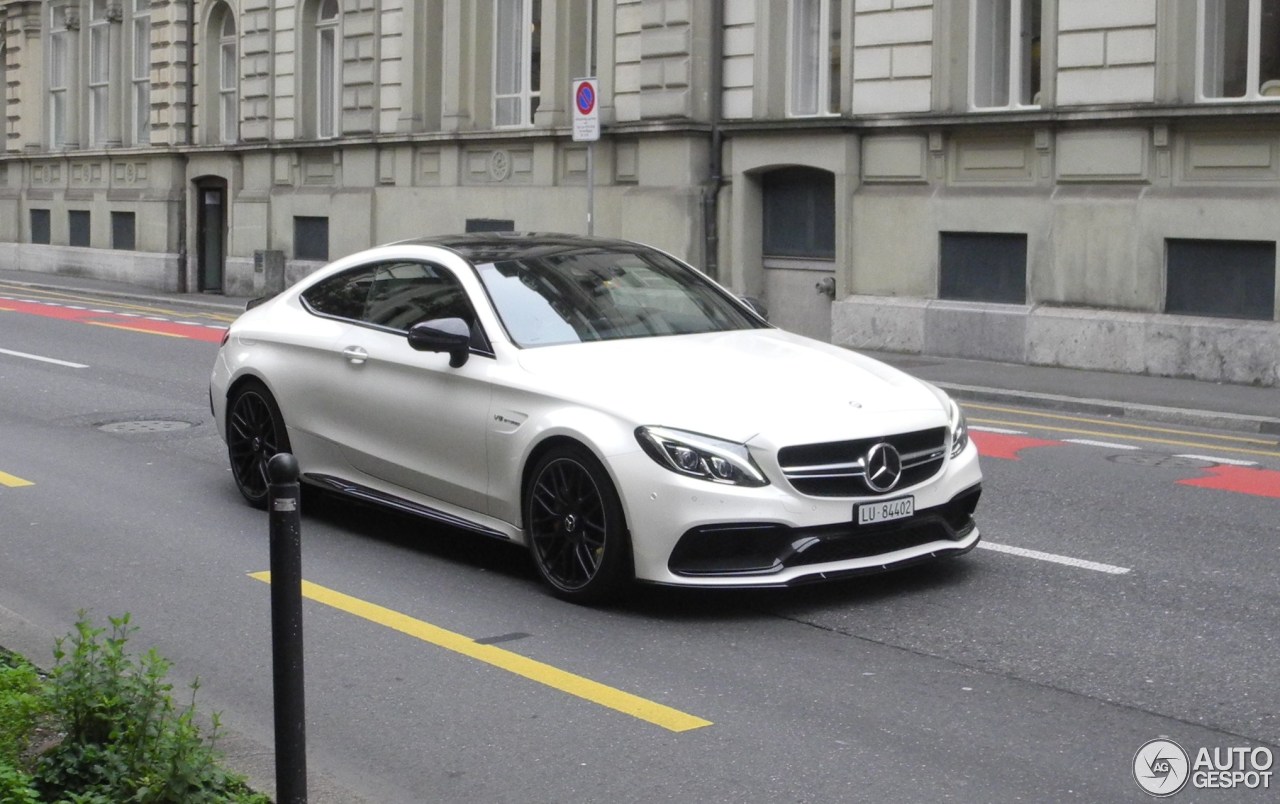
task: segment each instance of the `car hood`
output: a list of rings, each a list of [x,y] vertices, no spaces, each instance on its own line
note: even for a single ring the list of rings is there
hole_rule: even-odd
[[[759,329],[703,334],[582,343],[527,349],[519,353],[519,363],[537,386],[553,394],[607,412],[638,425],[659,425],[765,446],[856,438],[946,424],[947,412],[934,389],[909,375],[858,353],[775,329]]]

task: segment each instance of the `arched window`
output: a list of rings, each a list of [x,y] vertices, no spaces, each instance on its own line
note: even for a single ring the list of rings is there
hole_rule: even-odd
[[[150,0],[134,0],[133,6],[131,53],[131,75],[133,114],[132,119],[132,141],[137,144],[146,144],[150,142],[151,39]]]
[[[70,45],[70,35],[66,22],[66,5],[57,4],[49,6],[48,68],[47,76],[48,96],[48,125],[47,132],[49,147],[54,150],[62,149],[67,145],[68,130],[69,100],[70,60],[74,52]]]
[[[89,113],[89,142],[91,146],[101,146],[108,140],[111,51],[111,24],[108,18],[108,6],[106,0],[91,0],[91,19],[89,25],[89,64],[88,87]]]
[[[0,34],[0,153],[8,149],[7,124],[8,104],[7,61],[6,46],[2,32]]]
[[[316,40],[316,59],[315,70],[316,92],[316,131],[319,138],[338,136],[338,114],[340,107],[340,62],[339,3],[335,0],[321,0],[315,24]]]
[[[234,15],[229,6],[220,2],[210,17],[210,30],[216,32],[218,37],[211,53],[210,68],[206,73],[216,90],[216,95],[212,100],[209,118],[211,133],[215,132],[220,142],[229,143],[237,141],[239,132],[238,84],[239,71],[237,34]]]

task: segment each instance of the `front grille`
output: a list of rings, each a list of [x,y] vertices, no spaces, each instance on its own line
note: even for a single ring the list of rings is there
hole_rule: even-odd
[[[684,533],[668,560],[671,571],[684,576],[763,576],[779,572],[785,568],[877,557],[935,542],[960,542],[971,534],[975,526],[972,517],[981,493],[981,486],[974,486],[957,495],[945,504],[919,511],[912,518],[865,526],[853,521],[801,528],[765,523],[735,523],[699,526]],[[931,556],[960,548],[940,547]]]
[[[919,431],[880,437],[784,447],[777,454],[784,475],[797,491],[806,495],[824,497],[850,497],[873,496],[892,492],[924,482],[941,470],[946,453],[947,430],[943,426]],[[899,482],[888,492],[876,492],[865,482],[865,458],[871,447],[883,442],[892,445],[902,457],[902,472]]]

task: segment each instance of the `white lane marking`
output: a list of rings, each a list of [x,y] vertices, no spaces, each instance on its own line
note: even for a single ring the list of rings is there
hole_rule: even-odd
[[[1115,575],[1121,575],[1131,573],[1131,568],[1123,567],[1060,555],[984,541],[980,541],[978,547],[1022,557],[1035,559]]]
[[[1109,442],[1086,439],[1064,439],[1065,442],[1089,446],[1104,447],[1102,448],[1129,450],[1138,450],[1142,448],[1136,446]]]
[[[1186,454],[1182,454],[1174,456],[1180,458],[1191,459],[1208,461],[1220,464],[1224,464],[1236,466],[1258,466],[1257,462],[1245,460],[1200,455]]]
[[[87,365],[21,352],[4,349],[0,349],[0,353],[16,357],[48,363],[71,368],[87,368],[90,366]]]
[[[1025,431],[995,427],[971,425],[969,429],[974,431],[989,432],[998,434],[1015,435],[1026,435]]]

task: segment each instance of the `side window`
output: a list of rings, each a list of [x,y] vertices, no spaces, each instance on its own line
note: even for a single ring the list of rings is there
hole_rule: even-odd
[[[314,286],[303,293],[302,297],[307,307],[317,314],[359,321],[363,319],[367,299],[377,271],[377,266],[367,266],[338,274]]]
[[[406,331],[415,324],[434,319],[457,317],[472,325],[474,316],[464,290],[454,276],[445,269],[427,263],[404,262],[382,264],[373,275],[364,317],[367,323],[402,331]]]

